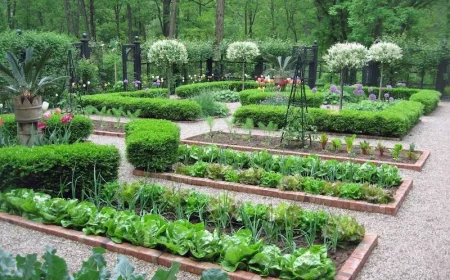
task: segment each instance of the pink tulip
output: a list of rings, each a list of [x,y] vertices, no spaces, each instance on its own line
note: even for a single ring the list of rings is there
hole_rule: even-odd
[[[45,130],[46,124],[42,122],[38,122],[37,127],[41,132],[43,130],[44,128]]]
[[[51,113],[52,112],[48,111],[44,113],[43,116],[44,119],[47,120],[51,117]]]

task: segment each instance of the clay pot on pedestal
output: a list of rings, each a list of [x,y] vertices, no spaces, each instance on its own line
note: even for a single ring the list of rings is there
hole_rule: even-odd
[[[17,124],[18,142],[21,145],[28,146],[32,146],[36,144],[39,138],[40,132],[37,125],[42,116],[42,96],[36,96],[31,98],[23,97],[19,97],[14,100],[14,111]]]

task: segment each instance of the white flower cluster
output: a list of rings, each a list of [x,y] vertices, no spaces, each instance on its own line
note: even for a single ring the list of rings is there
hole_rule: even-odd
[[[380,42],[371,46],[368,52],[368,56],[369,60],[371,60],[383,63],[389,64],[396,60],[398,60],[402,58],[402,49],[397,45],[393,43],[387,42]]]
[[[176,40],[159,40],[151,45],[148,52],[148,58],[151,63],[154,63],[159,66],[167,66],[167,64],[184,64],[188,62],[188,54],[186,48],[183,43]]]
[[[339,71],[345,68],[355,68],[362,67],[366,63],[367,59],[367,55],[368,51],[364,46],[358,43],[337,43],[328,49],[327,54],[323,57],[328,67],[332,71]]]
[[[232,61],[247,61],[252,60],[261,54],[260,53],[258,46],[254,43],[250,42],[234,42],[228,46],[226,55],[227,59],[231,60]]]

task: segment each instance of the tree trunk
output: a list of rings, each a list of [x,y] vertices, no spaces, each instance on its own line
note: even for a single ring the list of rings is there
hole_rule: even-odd
[[[341,91],[339,99],[339,111],[341,111],[343,106],[343,101],[344,87],[343,89],[344,83],[344,69],[342,69],[340,75],[340,85]]]
[[[224,18],[225,4],[225,0],[217,0],[216,8],[216,12],[215,31],[216,39],[214,45],[214,49],[213,60],[218,61],[220,60],[220,45],[223,39],[224,34]]]
[[[129,2],[127,2],[127,12],[128,30],[128,39],[130,44],[133,43],[133,32],[132,17],[132,13],[131,6]]]
[[[165,38],[169,37],[170,33],[169,31],[170,27],[170,5],[172,0],[161,0],[163,1],[162,18],[162,32]]]
[[[384,66],[382,62],[380,65],[380,79],[379,90],[379,94],[378,99],[381,100],[382,89],[383,81],[383,66]]]
[[[69,36],[72,32],[71,11],[70,2],[69,0],[68,0],[64,0],[65,8],[66,17],[67,27],[67,32]]]
[[[7,9],[6,14],[7,12],[7,19],[8,25],[10,29],[13,29],[11,13],[11,0],[6,0]]]
[[[242,91],[245,90],[245,69],[246,63],[244,60],[242,67]]]
[[[80,9],[78,8],[77,7],[76,12],[75,16],[71,19],[73,19],[73,30],[74,34],[78,39],[79,37],[79,27]],[[77,3],[78,0],[73,0],[75,3],[75,7],[80,6]]]
[[[116,25],[116,34],[117,38],[120,38],[120,18],[121,4],[117,4],[114,6],[114,10]]]
[[[176,29],[177,11],[177,0],[173,0],[172,3],[172,9],[170,17],[169,34],[169,38],[176,38]]]
[[[91,37],[95,42],[96,40],[96,34],[95,17],[95,7],[94,0],[90,0],[89,2],[90,18],[90,25]]]
[[[172,73],[173,69],[172,71],[172,64],[169,64],[167,68],[167,82],[168,94],[168,98],[170,98],[171,92],[171,87]]]
[[[81,14],[81,15],[83,19],[83,23],[85,31],[86,32],[88,33],[88,37],[90,35],[89,28],[88,19],[86,10],[86,6],[84,0],[79,0],[79,7]]]

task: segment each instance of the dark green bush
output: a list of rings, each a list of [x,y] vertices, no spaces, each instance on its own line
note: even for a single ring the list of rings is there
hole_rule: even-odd
[[[402,87],[394,87],[396,88],[388,89],[390,90],[386,89],[383,90],[383,95],[385,92],[389,92],[391,96],[395,99],[399,99],[408,100],[413,94],[418,92],[421,89],[417,89]],[[371,87],[373,90],[373,92],[378,98],[378,87]],[[370,87],[364,87],[364,92],[365,90],[366,95],[371,94],[367,91]]]
[[[69,127],[71,132],[70,138],[70,142],[73,143],[77,141],[85,140],[89,137],[93,130],[93,124],[91,119],[87,117],[77,115],[73,118]],[[64,127],[60,120],[63,115],[57,115],[53,114],[50,119],[49,119],[44,122],[47,124],[46,128],[44,132],[47,136],[51,133],[56,129]],[[4,127],[10,135],[17,135],[17,126],[14,115],[9,114],[2,116],[4,120]]]
[[[79,191],[82,188],[92,188],[94,185],[94,171],[102,177],[107,182],[112,181],[117,179],[120,162],[120,155],[118,149],[113,146],[98,145],[90,143],[78,143],[70,145],[57,145],[39,146],[31,148],[22,146],[9,147],[0,149],[0,191],[9,188],[32,188],[38,190],[57,194],[60,190],[61,185],[65,185],[65,191],[69,191],[69,186],[73,181]]]
[[[176,124],[163,120],[150,119],[148,120],[137,120],[127,123],[125,127],[126,135],[126,155],[129,162],[137,168],[144,169],[151,171],[164,171],[174,163],[176,162],[178,148],[180,140],[180,129]]]
[[[175,121],[182,121],[196,119],[201,113],[201,107],[195,101],[187,100],[178,100],[155,98],[145,98],[125,97],[121,97],[116,94],[99,94],[95,95],[91,95],[82,97],[82,103],[84,107],[90,105],[95,107],[100,111],[105,105],[107,109],[118,108],[122,107],[126,112],[127,110],[134,112],[139,109],[141,109],[140,117],[145,118],[165,119]]]
[[[440,100],[440,98],[441,94],[437,91],[431,90],[422,90],[412,95],[409,100],[419,102],[423,104],[424,106],[424,114],[428,115],[429,114],[437,107]]]
[[[177,87],[175,91],[177,95],[181,98],[189,98],[198,95],[203,91],[214,91],[227,89],[235,91],[241,91],[242,87],[242,82],[238,81],[222,81],[218,82],[199,83],[184,85]],[[258,87],[258,83],[252,81],[248,81],[244,84],[246,89],[253,89]]]
[[[319,131],[362,134],[382,136],[399,137],[404,136],[414,125],[423,113],[423,105],[417,102],[409,101],[402,101],[385,110],[378,112],[371,112],[351,110],[343,110],[340,112],[334,110],[330,110],[315,108],[310,108],[309,112],[313,120]],[[235,122],[242,124],[247,118],[251,118],[256,123],[261,122],[266,125],[271,121],[281,127],[283,126],[286,114],[286,106],[247,105],[239,108],[234,114]]]
[[[155,89],[150,89],[134,91],[123,92],[117,93],[119,95],[123,97],[131,97],[150,98],[167,98],[167,96],[168,92],[166,88],[153,88]]]
[[[263,92],[259,90],[252,89],[250,90],[244,90],[239,93],[240,101],[242,105],[259,104],[263,101],[270,97],[276,96],[280,94],[286,95],[288,97],[291,92],[281,92],[283,93],[275,92]],[[313,93],[307,89],[306,95],[308,107],[314,107],[319,108],[323,104],[324,98],[324,93]]]

